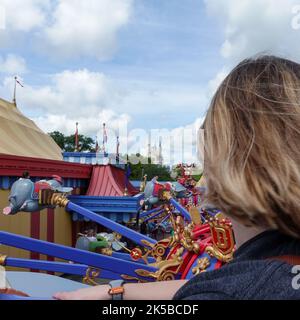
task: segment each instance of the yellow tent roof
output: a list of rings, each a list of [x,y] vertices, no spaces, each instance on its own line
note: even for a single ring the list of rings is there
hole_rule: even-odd
[[[52,138],[41,130],[37,126],[33,121],[25,117],[18,109],[15,104],[6,101],[0,98],[0,153],[12,155],[47,159],[58,160],[62,160],[61,150]]]

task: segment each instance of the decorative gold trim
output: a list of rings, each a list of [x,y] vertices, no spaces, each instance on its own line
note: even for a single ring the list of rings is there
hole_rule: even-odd
[[[69,201],[65,195],[65,194],[58,193],[54,193],[52,196],[51,201],[51,205],[56,205],[62,207],[66,207],[69,202]]]
[[[171,192],[169,191],[163,191],[161,196],[162,200],[167,201],[169,201],[172,197]]]
[[[153,248],[155,245],[151,243],[146,240],[142,239],[141,242],[145,245],[151,248]]]
[[[0,264],[1,266],[5,266],[6,264],[6,260],[8,256],[6,255],[0,255]]]
[[[164,281],[175,280],[175,275],[178,273],[183,262],[182,255],[184,251],[184,247],[177,250],[177,251],[172,257],[172,259],[166,260],[161,261],[150,265],[157,267],[159,270],[155,272],[150,272],[146,270],[140,269],[135,270],[138,276],[153,278],[157,281]],[[169,269],[176,267],[175,271]]]
[[[197,266],[192,269],[192,273],[195,275],[197,275],[201,273],[206,271],[207,267],[210,265],[210,261],[207,257],[203,257],[203,258],[198,259],[197,264]]]
[[[199,210],[199,208],[194,205],[192,205],[189,209],[189,211],[192,221],[195,225],[201,225],[202,223],[201,216]]]
[[[58,193],[53,190],[49,189],[39,190],[39,198],[38,203],[45,206],[50,205],[55,206],[66,207],[69,201],[67,198],[65,193]]]
[[[210,228],[212,236],[212,246],[208,246],[205,250],[209,255],[214,257],[223,262],[227,262],[231,261],[233,257],[234,247],[234,237],[231,223],[227,220],[225,218],[221,220],[218,218],[214,218],[209,221]],[[220,213],[218,217],[223,217]]]
[[[198,243],[193,238],[193,232],[194,226],[195,226],[193,222],[185,226],[183,217],[181,216],[177,216],[175,220],[172,216],[171,221],[174,231],[173,241],[173,245],[179,244],[183,246],[184,248],[190,252],[195,252],[193,253],[198,254],[200,251],[200,247]]]
[[[164,257],[166,253],[167,248],[170,248],[172,244],[172,238],[169,238],[158,241],[155,245],[144,240],[142,240],[143,243],[148,246],[151,246],[151,249],[146,249],[146,253],[141,257],[145,262],[147,265],[148,263],[148,256],[151,256],[155,258],[157,262],[161,261]]]
[[[101,270],[97,269],[91,267],[88,267],[86,271],[86,274],[84,278],[83,279],[83,283],[90,285],[96,286],[100,284],[95,281],[95,279],[100,275],[100,271]]]
[[[211,257],[214,257],[221,261],[226,263],[230,262],[233,258],[233,250],[231,253],[224,255],[226,254],[221,253],[218,249],[213,246],[207,246],[205,250]]]

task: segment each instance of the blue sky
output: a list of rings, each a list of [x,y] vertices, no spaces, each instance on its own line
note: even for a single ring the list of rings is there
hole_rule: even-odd
[[[192,0],[182,1],[178,0],[164,1],[153,0],[149,1],[139,0],[132,3],[132,7],[128,23],[117,31],[117,43],[115,52],[106,59],[102,60],[92,56],[82,55],[78,57],[70,57],[66,59],[56,55],[55,51],[46,53],[36,48],[36,44],[33,39],[34,30],[26,34],[26,36],[17,34],[20,42],[20,46],[9,45],[1,50],[3,56],[11,53],[23,57],[26,61],[28,72],[21,76],[25,86],[25,90],[28,85],[34,87],[46,86],[49,81],[49,76],[66,70],[74,71],[82,69],[103,73],[117,84],[119,89],[130,90],[135,87],[154,95],[163,88],[167,91],[181,91],[200,91],[222,66],[222,62],[218,49],[222,42],[220,30],[213,19],[207,16],[204,3],[200,0]],[[158,106],[162,114],[162,122],[159,113],[149,116],[145,110],[146,117],[144,117],[142,101],[139,101],[140,105],[136,106],[137,110],[126,110],[126,104],[120,103],[120,108],[113,106],[120,112],[129,113],[132,119],[131,126],[136,127],[143,121],[143,125],[148,128],[152,128],[154,123],[156,127],[166,127],[171,128],[191,123],[198,117],[203,115],[207,105],[196,105],[194,100],[191,106],[189,101],[183,101],[174,104],[174,110],[171,102],[165,109],[164,101]],[[42,111],[36,109],[32,111],[30,106],[22,104],[22,94],[19,90],[21,97],[20,108],[31,116],[42,116]],[[6,92],[4,96],[9,99],[12,93]],[[2,80],[8,74],[2,74]],[[154,103],[160,103],[155,98]]]
[[[0,0],[0,6],[5,12],[5,29],[0,30],[0,96],[11,101],[13,88],[13,77],[17,74],[24,84],[24,88],[18,88],[18,106],[23,113],[34,120],[46,132],[58,130],[68,134],[73,132],[77,121],[81,132],[92,136],[101,135],[101,125],[105,120],[109,128],[115,129],[122,123],[128,124],[128,128],[158,129],[166,128],[179,135],[180,129],[199,126],[215,89],[233,65],[244,58],[260,52],[279,54],[296,59],[300,58],[300,30],[290,25],[296,14],[293,8],[298,4],[297,0],[73,0]]]

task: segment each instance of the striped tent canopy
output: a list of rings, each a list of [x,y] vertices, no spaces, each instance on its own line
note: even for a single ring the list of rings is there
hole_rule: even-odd
[[[125,170],[112,165],[98,165],[93,167],[92,175],[89,187],[86,196],[98,196],[96,197],[103,196],[117,196],[122,197],[125,192],[125,186],[127,183],[128,195],[131,196],[136,194],[140,191],[134,187],[128,180],[126,184],[126,175]]]
[[[62,160],[61,150],[51,137],[45,133],[31,120],[25,117],[19,110],[15,104],[6,101],[0,98],[0,153],[4,154],[37,158],[56,160]]]

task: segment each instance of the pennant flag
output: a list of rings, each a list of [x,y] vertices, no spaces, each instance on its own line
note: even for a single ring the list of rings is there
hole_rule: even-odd
[[[17,80],[17,78],[15,78],[16,82],[17,83],[22,87],[24,87],[24,85],[22,85],[20,81]]]

